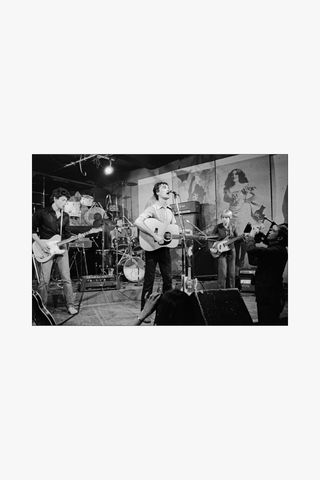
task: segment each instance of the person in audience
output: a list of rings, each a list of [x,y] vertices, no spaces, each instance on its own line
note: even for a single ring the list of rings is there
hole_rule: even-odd
[[[181,325],[179,326],[197,325],[196,317],[191,297],[186,293],[178,289],[173,289],[162,294],[160,293],[152,293],[149,297],[148,295],[143,309],[138,316],[134,325],[141,325],[141,322],[150,323],[150,320],[145,320],[156,310],[155,320],[154,324],[158,326],[167,326],[171,325],[174,326]]]

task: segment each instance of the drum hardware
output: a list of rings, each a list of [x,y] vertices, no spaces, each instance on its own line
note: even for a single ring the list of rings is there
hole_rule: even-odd
[[[69,250],[71,246],[72,257],[70,259],[70,272],[73,265],[75,265],[75,267],[77,276],[77,280],[80,281],[80,277],[82,276],[82,267],[84,266],[85,275],[88,275],[88,270],[86,258],[85,246],[83,244],[82,247],[72,244],[70,244],[69,248]],[[78,254],[81,253],[80,259],[81,260],[77,261]],[[80,265],[81,273],[79,276],[78,265]],[[92,246],[92,241],[91,244]]]

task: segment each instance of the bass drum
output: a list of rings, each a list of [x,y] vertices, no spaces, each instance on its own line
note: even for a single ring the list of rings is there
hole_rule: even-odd
[[[123,268],[123,273],[126,278],[131,282],[135,282],[139,281],[143,279],[145,274],[145,263],[141,258],[137,257],[133,257],[125,261]]]
[[[94,206],[86,211],[84,214],[84,221],[85,225],[87,225],[92,226],[95,220],[100,218],[100,219],[104,218],[105,214],[105,211],[100,207]]]

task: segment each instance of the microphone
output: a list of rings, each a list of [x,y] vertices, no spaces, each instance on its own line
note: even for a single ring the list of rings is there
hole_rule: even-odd
[[[179,195],[177,192],[173,190],[169,190],[168,194],[169,192],[169,194],[172,193],[172,194],[177,196],[178,195]]]

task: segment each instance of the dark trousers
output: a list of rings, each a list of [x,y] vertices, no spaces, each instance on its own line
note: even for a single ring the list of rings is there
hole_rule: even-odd
[[[228,278],[228,288],[235,288],[235,250],[234,248],[229,251],[223,253],[219,256],[218,261],[218,289],[226,289],[226,282]]]
[[[164,247],[151,252],[147,251],[145,253],[145,274],[143,287],[142,291],[141,302],[141,310],[143,309],[145,302],[145,297],[146,293],[152,294],[155,277],[156,267],[158,263],[163,281],[163,292],[167,291],[172,289],[172,270],[170,249],[168,247]]]
[[[271,300],[269,304],[257,302],[258,321],[260,325],[280,325],[280,321],[279,317],[282,310],[283,309],[279,302],[273,302]]]

